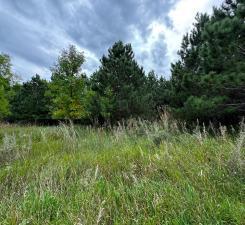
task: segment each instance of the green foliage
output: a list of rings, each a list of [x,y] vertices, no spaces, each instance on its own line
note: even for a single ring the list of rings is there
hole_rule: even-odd
[[[158,78],[154,71],[150,71],[147,77],[147,87],[146,91],[149,95],[150,97],[148,100],[148,107],[152,107],[153,111],[151,112],[153,113],[152,118],[156,117],[156,114],[157,116],[159,110],[169,104],[169,98],[170,82],[166,80],[162,77]]]
[[[112,106],[113,108],[112,102],[111,102],[113,97],[112,92],[108,89],[104,91],[104,95],[103,96],[99,94],[95,91],[91,90],[87,93],[87,109],[89,113],[89,117],[90,121],[94,124],[99,123],[104,123],[104,122],[109,120],[111,116]]]
[[[9,116],[10,111],[9,113],[9,103],[7,98],[5,92],[4,86],[1,84],[0,85],[0,119],[2,119],[6,117],[8,114]],[[0,81],[0,83],[3,83],[1,81]]]
[[[50,100],[46,95],[47,90],[48,92],[48,82],[45,80],[41,79],[39,75],[35,75],[37,76],[32,77],[30,81],[26,82],[25,81],[22,85],[18,84],[14,85],[12,89],[14,93],[11,100],[11,118],[15,120],[26,120],[30,119],[34,120],[43,119],[48,119],[49,117],[49,108]]]
[[[198,119],[204,120],[216,119],[220,121],[225,120],[229,117],[238,118],[244,115],[245,107],[245,44],[245,34],[244,13],[245,9],[243,1],[232,1],[228,0],[221,8],[215,8],[212,16],[210,17],[205,14],[197,15],[196,20],[197,20],[191,33],[184,36],[181,49],[179,52],[180,60],[176,63],[172,65],[171,92],[170,105],[186,119],[193,120]]]
[[[45,119],[51,116],[55,119],[83,119],[87,121],[103,123],[107,121],[114,123],[131,118],[156,119],[163,108],[170,108],[176,117],[193,122],[198,119],[203,122],[216,121],[235,124],[244,116],[245,108],[245,25],[244,21],[245,9],[245,4],[243,0],[225,0],[220,8],[214,8],[212,15],[202,14],[197,14],[193,29],[183,37],[181,48],[178,53],[180,57],[178,61],[172,64],[172,75],[170,80],[159,78],[152,70],[147,76],[143,69],[136,61],[131,44],[125,44],[121,41],[116,42],[108,51],[108,55],[102,57],[100,68],[88,79],[81,69],[85,61],[84,54],[72,46],[62,52],[57,63],[52,69],[51,82],[47,82],[37,77],[26,83],[13,85],[10,58],[6,55],[0,55],[0,120],[9,116],[11,107],[12,118],[19,119]]]
[[[106,103],[109,101],[110,105],[108,109],[108,104],[102,104],[106,109],[106,114],[110,117],[111,121],[117,121],[122,119],[126,119],[132,117],[146,116],[148,112],[146,111],[151,108],[149,104],[149,99],[150,97],[146,91],[146,85],[147,79],[143,70],[143,68],[139,67],[134,57],[134,53],[130,44],[125,45],[120,41],[114,44],[109,50],[108,56],[103,56],[101,60],[101,65],[99,70],[95,73],[93,75],[91,79],[92,87]],[[149,107],[145,107],[146,103]]]
[[[13,75],[12,72],[12,66],[11,61],[9,56],[5,54],[0,54],[0,77],[8,80],[9,81],[10,81]]]
[[[85,98],[87,93],[87,89],[85,83],[86,79],[87,79],[85,75],[81,73],[81,67],[85,61],[84,56],[82,52],[78,52],[74,46],[70,46],[68,50],[64,50],[58,60],[58,64],[52,69],[52,74],[51,81],[49,87],[50,91],[46,94],[51,97],[52,104],[51,105],[51,110],[53,118],[62,119],[79,119],[87,117],[88,113],[86,109],[86,103]]]
[[[199,97],[191,96],[190,96],[185,103],[181,113],[185,113],[187,120],[191,120],[194,118],[198,118],[202,120],[206,118],[208,114],[209,117],[214,117],[218,116],[217,113],[219,111],[218,106],[224,101],[222,97],[216,97],[212,98],[204,96]]]
[[[9,56],[4,54],[0,54],[0,120],[4,118],[10,114],[9,106],[9,102],[10,84],[11,80],[13,75],[12,74],[10,58]]]

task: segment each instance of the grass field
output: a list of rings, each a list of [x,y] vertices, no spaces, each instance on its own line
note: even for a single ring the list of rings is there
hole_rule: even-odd
[[[245,135],[243,131],[235,135],[228,135],[224,127],[216,131],[216,135],[210,136],[202,129],[196,129],[191,133],[180,131],[175,126],[164,123],[147,124],[139,122],[126,127],[122,125],[110,130],[60,125],[56,127],[42,127],[0,126],[0,224],[72,224],[76,225],[95,224],[146,224],[150,225],[171,224],[193,224],[198,225],[215,224],[245,224],[245,204],[244,143]]]

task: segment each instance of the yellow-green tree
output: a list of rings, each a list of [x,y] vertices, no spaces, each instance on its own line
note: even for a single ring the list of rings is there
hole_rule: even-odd
[[[0,119],[2,119],[6,117],[6,116],[10,114],[9,103],[10,84],[12,77],[11,67],[12,67],[9,56],[4,54],[0,54]]]
[[[86,109],[86,95],[87,91],[86,84],[86,75],[81,71],[81,67],[85,61],[85,58],[83,52],[79,52],[74,46],[70,46],[68,50],[64,50],[58,60],[57,64],[52,68],[52,73],[49,91],[47,94],[51,96],[52,105],[51,103],[51,110],[53,118],[58,119],[81,119],[87,117],[88,113]]]

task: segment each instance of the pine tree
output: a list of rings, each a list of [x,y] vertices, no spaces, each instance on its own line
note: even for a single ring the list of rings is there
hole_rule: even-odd
[[[122,119],[126,119],[130,117],[137,117],[147,115],[147,111],[152,107],[149,107],[148,102],[150,97],[146,91],[146,77],[142,67],[139,66],[134,58],[134,54],[131,45],[129,44],[124,45],[123,42],[119,41],[114,44],[109,50],[108,56],[103,56],[101,60],[101,64],[100,68],[97,72],[93,74],[92,79],[92,84],[93,88],[98,94],[109,102],[110,108],[108,108],[104,111],[107,111],[109,116],[112,121],[117,121]]]
[[[32,76],[31,80],[22,84],[17,84],[13,86],[13,90],[14,94],[11,100],[11,118],[15,120],[32,120],[49,119],[50,115],[49,114],[49,109],[50,101],[49,97],[45,96],[48,89],[48,83],[45,79],[41,79],[39,75],[37,75],[33,77]]]
[[[197,118],[204,121],[211,120],[218,120],[226,122],[229,120],[239,120],[244,113],[245,109],[245,62],[244,53],[245,45],[244,1],[226,0],[222,7],[214,9],[212,16],[202,15],[197,16],[197,21],[194,25],[194,28],[190,34],[184,36],[182,46],[179,52],[180,60],[176,63],[172,65],[171,92],[171,105],[175,110],[176,113],[189,120],[196,120]]]

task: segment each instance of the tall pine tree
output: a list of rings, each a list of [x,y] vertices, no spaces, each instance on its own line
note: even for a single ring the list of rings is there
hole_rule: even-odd
[[[197,21],[194,25],[194,29],[188,34],[184,36],[182,46],[179,52],[180,60],[172,65],[171,92],[171,105],[176,113],[188,120],[194,120],[199,119],[204,121],[213,120],[217,120],[227,122],[241,119],[245,111],[245,56],[244,52],[245,46],[245,31],[244,14],[245,10],[244,1],[240,0],[226,0],[221,8],[215,8],[211,17],[204,14],[197,15]]]
[[[109,102],[110,102],[109,107],[104,111],[107,111],[111,121],[117,121],[123,119],[127,119],[131,117],[147,116],[149,109],[151,108],[149,100],[150,96],[146,91],[146,84],[147,80],[143,68],[138,65],[134,57],[134,53],[130,44],[123,45],[125,44],[121,41],[119,41],[114,44],[109,50],[108,56],[103,56],[101,60],[101,65],[98,71],[93,74],[92,78],[92,82],[93,90],[97,92],[98,94]]]

